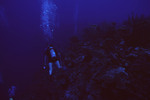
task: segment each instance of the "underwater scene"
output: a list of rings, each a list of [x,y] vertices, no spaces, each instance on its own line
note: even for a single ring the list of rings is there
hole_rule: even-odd
[[[150,0],[0,0],[0,100],[150,100],[150,21]]]

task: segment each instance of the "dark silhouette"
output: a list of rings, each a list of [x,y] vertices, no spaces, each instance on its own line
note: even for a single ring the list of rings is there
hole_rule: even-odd
[[[49,75],[52,75],[52,64],[54,64],[55,63],[58,68],[61,68],[60,62],[59,62],[56,51],[53,47],[52,45],[49,45],[45,52],[44,61],[44,68],[45,70],[46,66],[48,60],[49,71]]]

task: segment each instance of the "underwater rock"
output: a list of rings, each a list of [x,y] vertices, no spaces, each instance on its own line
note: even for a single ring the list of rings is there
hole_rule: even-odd
[[[139,47],[136,47],[135,49],[136,51],[139,50]]]
[[[115,74],[119,74],[122,73],[128,76],[128,74],[129,73],[125,72],[125,68],[121,67],[115,69],[111,69],[111,70],[106,72],[105,76],[108,76],[114,78],[115,76]]]
[[[54,68],[54,72],[53,76],[49,77],[47,75],[43,76],[40,74],[37,75],[37,77],[42,79],[36,79],[40,82],[34,82],[39,84],[34,86],[37,90],[33,92],[34,97],[38,98],[39,96],[38,94],[46,96],[44,97],[40,97],[41,100],[51,100],[49,99],[56,100],[54,99],[63,100],[150,100],[149,92],[150,93],[149,87],[150,81],[149,75],[150,76],[149,69],[150,71],[150,65],[149,61],[150,55],[150,49],[138,46],[134,46],[126,44],[126,41],[129,42],[132,40],[125,40],[123,36],[117,36],[117,42],[115,41],[113,36],[102,38],[88,39],[91,37],[86,34],[86,40],[79,40],[75,38],[71,40],[72,44],[70,47],[72,49],[67,49],[64,53],[63,62],[65,67],[66,65],[66,70],[60,70]],[[128,32],[128,26],[120,30]],[[92,34],[92,30],[90,34],[89,30],[88,33],[95,37],[96,33]]]
[[[120,43],[120,45],[124,45],[125,43],[125,41],[123,39]]]
[[[85,57],[86,56],[79,56],[79,57],[75,59],[75,63],[79,63],[83,61]]]

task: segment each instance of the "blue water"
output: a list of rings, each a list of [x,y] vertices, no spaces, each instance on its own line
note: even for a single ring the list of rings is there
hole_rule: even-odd
[[[74,18],[74,24],[75,22],[74,29],[74,34],[77,35],[78,29],[78,19],[79,7],[78,0],[77,0],[75,5]]]
[[[0,85],[3,81],[2,76],[0,72]]]
[[[44,49],[46,42],[55,41],[59,45],[64,48],[64,41],[68,40],[69,42],[69,37],[75,35],[81,35],[86,27],[93,25],[98,25],[102,22],[122,22],[134,13],[134,14],[139,16],[142,15],[146,16],[150,15],[150,0],[0,0],[0,61],[0,71],[2,75],[0,75],[0,83],[6,84],[6,96],[7,94],[7,86],[11,85],[12,83],[16,83],[19,88],[25,86],[23,85],[29,84],[32,79],[31,78],[35,72],[41,68],[43,57],[42,59]],[[105,25],[103,23],[104,27],[105,29]]]

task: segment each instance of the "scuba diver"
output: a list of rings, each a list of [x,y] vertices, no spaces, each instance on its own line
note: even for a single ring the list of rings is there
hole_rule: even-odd
[[[9,100],[15,100],[15,98],[16,86],[11,86],[8,91],[9,95]]]
[[[52,64],[54,64],[55,63],[58,68],[61,68],[60,63],[58,59],[57,54],[55,50],[52,45],[49,45],[45,52],[44,61],[44,67],[43,67],[45,70],[46,66],[45,68],[46,64],[46,63],[48,59],[49,71],[49,75],[52,75]]]

